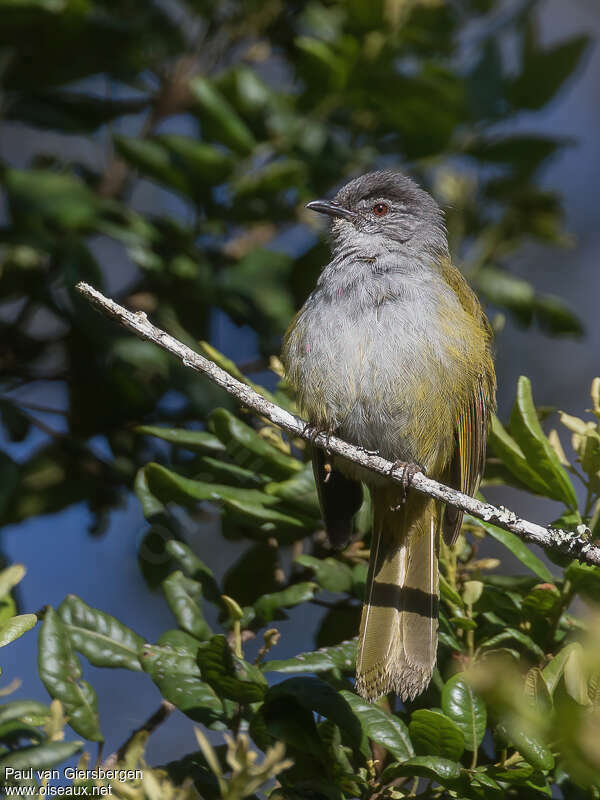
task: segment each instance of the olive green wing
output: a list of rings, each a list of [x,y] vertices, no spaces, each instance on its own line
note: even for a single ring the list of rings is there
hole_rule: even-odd
[[[450,486],[466,494],[473,495],[477,492],[485,466],[486,443],[489,421],[494,406],[492,380],[481,375],[475,392],[461,414],[455,434],[456,444],[447,479]],[[456,541],[462,524],[463,512],[451,506],[446,506],[443,522],[443,533],[445,544],[452,545]]]

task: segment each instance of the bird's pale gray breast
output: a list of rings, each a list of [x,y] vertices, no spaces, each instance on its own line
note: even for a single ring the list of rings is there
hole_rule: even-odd
[[[384,457],[416,460],[417,455],[410,439],[416,415],[422,414],[428,393],[438,390],[446,369],[451,370],[446,343],[439,332],[439,315],[448,304],[457,303],[454,294],[445,295],[445,288],[438,276],[426,270],[409,273],[369,270],[369,280],[350,280],[352,272],[326,274],[305,304],[287,341],[284,356],[290,376],[299,395],[300,405],[310,418],[339,432],[342,437],[369,449],[378,450]]]

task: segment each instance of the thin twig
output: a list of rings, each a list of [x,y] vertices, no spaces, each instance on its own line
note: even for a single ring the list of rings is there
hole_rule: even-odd
[[[236,379],[213,362],[200,355],[167,333],[151,324],[144,312],[130,312],[82,281],[76,287],[95,307],[142,338],[152,342],[181,360],[184,365],[206,376],[246,406],[295,437],[304,439],[319,447],[398,483],[402,482],[404,465],[400,463],[393,464],[376,454],[348,443],[337,437],[315,432],[301,419],[262,397],[249,386]],[[600,549],[591,540],[587,531],[580,533],[545,527],[520,518],[512,511],[479,500],[440,483],[419,472],[412,479],[410,488],[462,510],[477,518],[514,533],[525,540],[590,564],[600,565]]]
[[[128,748],[138,734],[142,732],[146,732],[150,734],[155,730],[169,717],[176,707],[167,700],[163,700],[161,704],[155,712],[140,726],[135,730],[119,748],[117,751],[108,756],[104,765],[106,767],[111,767],[120,762],[125,758]]]

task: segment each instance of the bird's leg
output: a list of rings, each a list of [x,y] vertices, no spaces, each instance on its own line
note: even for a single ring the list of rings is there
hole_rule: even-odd
[[[400,504],[391,508],[391,510],[396,511],[401,509],[407,498],[407,492],[411,485],[415,475],[420,472],[424,474],[425,472],[423,467],[415,463],[408,463],[398,460],[393,462],[393,463],[388,471],[388,475],[392,475],[396,469],[402,467],[402,475],[401,479],[402,493],[402,498]]]

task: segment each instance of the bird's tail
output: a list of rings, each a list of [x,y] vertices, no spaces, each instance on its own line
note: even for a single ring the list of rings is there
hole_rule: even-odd
[[[403,700],[412,699],[423,691],[430,682],[436,661],[439,599],[438,562],[440,515],[439,503],[409,491],[405,503],[400,503],[401,494],[397,488],[378,487],[371,489],[374,515],[370,563],[358,643],[356,689],[364,698],[372,700],[390,691],[396,692]]]

